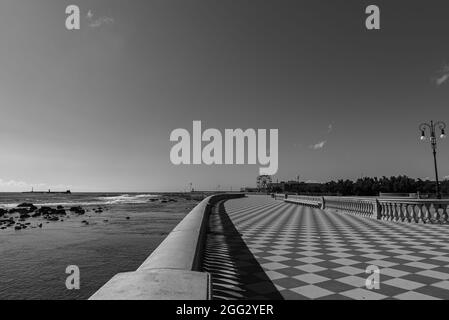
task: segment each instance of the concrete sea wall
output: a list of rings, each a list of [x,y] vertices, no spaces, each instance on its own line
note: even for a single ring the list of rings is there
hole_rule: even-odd
[[[95,293],[89,300],[206,300],[211,298],[211,282],[209,273],[199,271],[205,238],[206,229],[211,207],[219,201],[236,198],[244,197],[244,194],[229,194],[212,195],[201,202],[179,223],[167,237],[136,271],[120,273],[116,275]]]

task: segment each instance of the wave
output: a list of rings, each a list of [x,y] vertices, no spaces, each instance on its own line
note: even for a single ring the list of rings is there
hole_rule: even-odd
[[[151,194],[144,194],[134,195],[125,194],[118,196],[114,196],[100,197],[96,199],[103,200],[105,204],[127,204],[146,203],[152,199],[159,198],[159,196]]]
[[[98,197],[87,199],[81,199],[78,201],[63,201],[45,202],[41,202],[37,199],[33,199],[34,201],[30,199],[25,199],[22,202],[31,202],[38,206],[47,206],[51,207],[56,206],[86,206],[124,204],[144,204],[149,202],[153,199],[159,198],[160,196],[152,194],[138,194],[136,195],[125,194],[117,196],[108,196]],[[18,203],[0,203],[0,208],[4,208],[8,209],[17,207],[21,202],[16,202]]]

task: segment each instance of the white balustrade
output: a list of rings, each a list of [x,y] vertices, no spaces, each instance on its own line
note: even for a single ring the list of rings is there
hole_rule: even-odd
[[[440,224],[449,224],[449,199],[439,200],[441,199],[420,199],[398,198],[371,198],[353,197],[317,196],[295,195],[275,194],[274,198],[302,205],[318,207],[324,209],[335,209],[381,220],[417,223]]]

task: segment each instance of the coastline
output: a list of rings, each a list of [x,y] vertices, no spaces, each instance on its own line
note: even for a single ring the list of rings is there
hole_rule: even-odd
[[[175,198],[176,202],[153,201],[119,202],[103,205],[103,212],[94,212],[98,205],[82,206],[86,211],[84,215],[72,214],[56,221],[46,221],[41,217],[27,219],[32,225],[43,223],[42,227],[29,227],[23,230],[15,230],[11,228],[0,230],[0,253],[2,257],[0,282],[4,283],[0,289],[0,299],[86,299],[100,287],[113,275],[124,270],[135,270],[145,259],[165,238],[170,232],[198,202],[182,198]],[[67,290],[65,286],[66,273],[65,268],[69,265],[78,265],[81,271],[81,290]],[[98,196],[109,194],[94,194]]]

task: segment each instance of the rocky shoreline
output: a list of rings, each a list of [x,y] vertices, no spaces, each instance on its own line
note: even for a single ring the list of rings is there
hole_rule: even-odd
[[[66,207],[59,205],[55,207],[47,206],[41,206],[39,207],[32,203],[24,202],[11,209],[0,208],[0,231],[3,230],[12,229],[17,231],[27,229],[38,228],[42,228],[44,224],[61,221],[61,222],[72,217],[78,217],[86,215],[87,213],[96,214],[100,214],[110,209],[107,205],[94,205],[86,207],[76,206]],[[167,204],[173,202],[179,201],[171,197],[163,197],[159,198],[149,199],[151,203]],[[81,225],[89,225],[88,220],[82,220]],[[131,218],[127,217],[125,218],[128,220]],[[104,222],[108,222],[108,220],[104,220]]]
[[[69,218],[72,216],[83,216],[89,209],[82,208],[81,206],[75,206],[68,208],[61,206],[54,207],[44,206],[38,207],[34,204],[25,202],[20,204],[16,207],[8,210],[0,207],[0,230],[4,230],[10,228],[16,230],[20,230],[30,228],[42,228],[43,224],[56,221],[64,221],[65,218]],[[96,213],[101,213],[104,211],[109,209],[104,206],[99,206],[89,210],[91,210]],[[34,221],[38,223],[33,224],[29,221]]]

